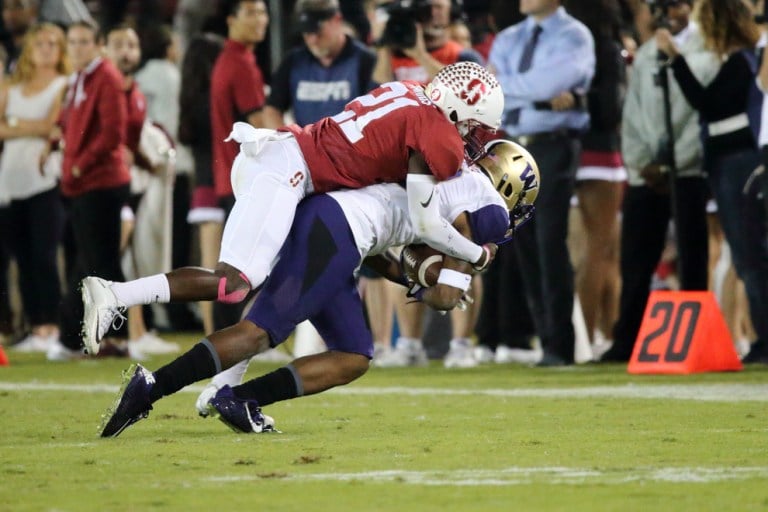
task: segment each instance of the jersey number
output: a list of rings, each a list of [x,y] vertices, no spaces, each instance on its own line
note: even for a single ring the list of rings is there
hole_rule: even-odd
[[[368,94],[360,97],[355,100],[363,106],[369,108],[367,112],[361,115],[351,110],[345,110],[331,118],[338,124],[348,140],[352,143],[356,143],[364,137],[362,131],[370,122],[380,118],[393,111],[406,106],[419,106],[418,102],[410,98],[403,97],[408,93],[407,87],[400,82],[391,82],[382,85],[379,89],[388,89],[388,91],[378,95]]]

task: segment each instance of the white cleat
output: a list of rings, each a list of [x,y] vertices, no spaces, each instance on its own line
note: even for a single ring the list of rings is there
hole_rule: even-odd
[[[53,338],[51,337],[45,337],[33,334],[30,334],[20,342],[10,347],[10,350],[20,353],[25,353],[40,352],[44,353],[48,351],[50,345]]]
[[[450,341],[449,350],[444,359],[444,368],[472,368],[478,366],[478,361],[475,359],[473,349],[468,339],[455,339]]]
[[[427,366],[429,363],[426,351],[419,340],[412,340],[400,338],[394,348],[386,352],[378,359],[373,359],[373,365],[379,367],[385,368],[402,367],[416,367]]]
[[[543,353],[541,349],[531,349],[511,348],[504,345],[499,345],[496,350],[495,357],[495,363],[502,364],[515,363],[529,365],[537,364],[541,360]]]
[[[81,351],[69,349],[63,345],[57,337],[53,337],[50,341],[49,345],[46,351],[46,358],[48,361],[61,362],[80,359],[84,356]]]
[[[126,306],[118,301],[111,289],[111,282],[97,277],[87,277],[81,281],[81,291],[84,308],[84,314],[81,332],[86,353],[94,357],[99,351],[99,344],[101,340],[111,327],[119,328],[125,320]]]
[[[198,397],[195,405],[199,415],[204,418],[209,416],[210,412],[208,403],[216,394],[219,390],[221,388],[211,381],[203,390]]]
[[[473,355],[476,361],[481,364],[490,363],[494,362],[495,356],[495,352],[487,346],[483,345],[476,345],[473,350]]]

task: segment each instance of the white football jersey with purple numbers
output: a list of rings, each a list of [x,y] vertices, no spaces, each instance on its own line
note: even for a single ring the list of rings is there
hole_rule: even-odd
[[[421,242],[416,236],[410,221],[406,189],[396,184],[378,184],[359,189],[332,192],[328,194],[338,202],[344,213],[362,257],[383,253],[390,247]],[[489,179],[479,171],[472,169],[465,169],[457,177],[436,184],[441,216],[451,223],[463,212],[473,213],[482,210],[496,210],[497,217],[503,217],[507,215],[505,203],[493,187]],[[502,234],[506,227],[501,226]]]

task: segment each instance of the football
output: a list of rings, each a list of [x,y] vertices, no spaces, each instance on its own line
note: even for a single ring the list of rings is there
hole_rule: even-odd
[[[430,246],[423,244],[414,244],[404,247],[401,258],[403,269],[408,279],[423,286],[428,287],[436,284],[443,264],[443,254]]]

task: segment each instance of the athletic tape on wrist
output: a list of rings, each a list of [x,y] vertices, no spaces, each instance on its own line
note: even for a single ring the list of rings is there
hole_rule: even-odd
[[[471,275],[445,268],[440,271],[437,283],[447,285],[461,290],[465,292],[469,289],[472,277]]]

